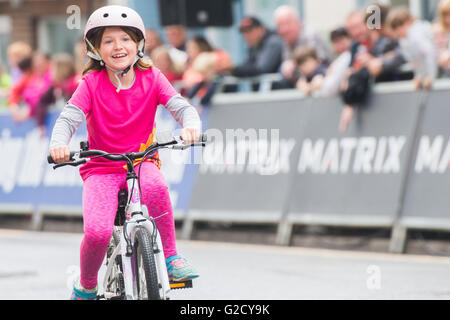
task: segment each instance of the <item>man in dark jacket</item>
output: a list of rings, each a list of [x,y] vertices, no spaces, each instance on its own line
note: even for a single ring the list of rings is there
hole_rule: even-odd
[[[249,47],[249,51],[247,60],[242,65],[234,67],[232,70],[232,75],[238,77],[251,77],[269,73],[278,73],[282,60],[283,43],[281,38],[274,32],[269,30],[262,24],[260,20],[254,17],[245,17],[241,22],[239,29]]]
[[[351,55],[351,60],[349,68],[350,74],[345,86],[346,88],[342,93],[343,100],[345,104],[342,114],[339,128],[341,132],[345,132],[349,122],[353,118],[354,108],[364,105],[368,97],[372,81],[377,82],[387,82],[408,79],[409,75],[402,73],[400,68],[406,61],[400,48],[398,42],[385,36],[383,27],[390,7],[378,5],[381,10],[381,24],[379,29],[368,29],[368,20],[370,17],[370,13],[365,13],[360,11],[356,11],[349,14],[346,20],[346,28],[353,41],[350,51]]]

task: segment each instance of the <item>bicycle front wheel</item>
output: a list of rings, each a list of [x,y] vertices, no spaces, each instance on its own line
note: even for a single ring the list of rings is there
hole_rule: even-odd
[[[138,227],[135,234],[134,251],[134,256],[136,275],[136,280],[138,296],[138,299],[143,300],[161,300],[160,291],[160,287],[158,279],[155,258],[153,251],[153,241],[149,232],[143,227]]]

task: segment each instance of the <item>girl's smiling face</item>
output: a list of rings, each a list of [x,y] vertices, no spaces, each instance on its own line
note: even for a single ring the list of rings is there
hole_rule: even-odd
[[[137,54],[137,43],[133,40],[129,34],[119,27],[109,27],[104,30],[101,41],[99,52],[104,62],[112,68],[122,70],[126,68],[132,64]]]

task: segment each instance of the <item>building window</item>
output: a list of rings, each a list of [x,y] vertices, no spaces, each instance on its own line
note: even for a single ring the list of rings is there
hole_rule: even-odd
[[[10,42],[11,22],[9,16],[4,15],[0,15],[0,64],[5,68],[3,69],[7,69],[8,65],[7,64],[7,48]]]
[[[78,42],[83,35],[82,30],[73,29],[73,30],[68,29],[66,25],[67,16],[41,16],[38,21],[37,42],[38,40],[37,46],[40,51],[53,54],[65,52],[68,53],[73,54],[74,44]],[[82,20],[81,25],[86,24]]]

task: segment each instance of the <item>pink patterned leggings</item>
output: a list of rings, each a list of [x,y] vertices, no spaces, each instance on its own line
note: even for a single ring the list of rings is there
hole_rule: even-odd
[[[80,250],[80,284],[87,289],[92,289],[96,287],[97,283],[98,272],[105,256],[108,245],[112,235],[116,211],[118,206],[118,193],[121,188],[126,188],[126,173],[112,174],[93,175],[84,180],[83,193],[83,209],[84,235]],[[172,209],[168,189],[163,176],[155,164],[146,161],[141,168],[141,179],[142,201],[147,206],[150,216],[157,217],[167,212],[167,214],[155,221],[162,240],[164,253],[166,258],[177,254],[175,242],[175,228]],[[138,166],[135,171],[140,172]]]

